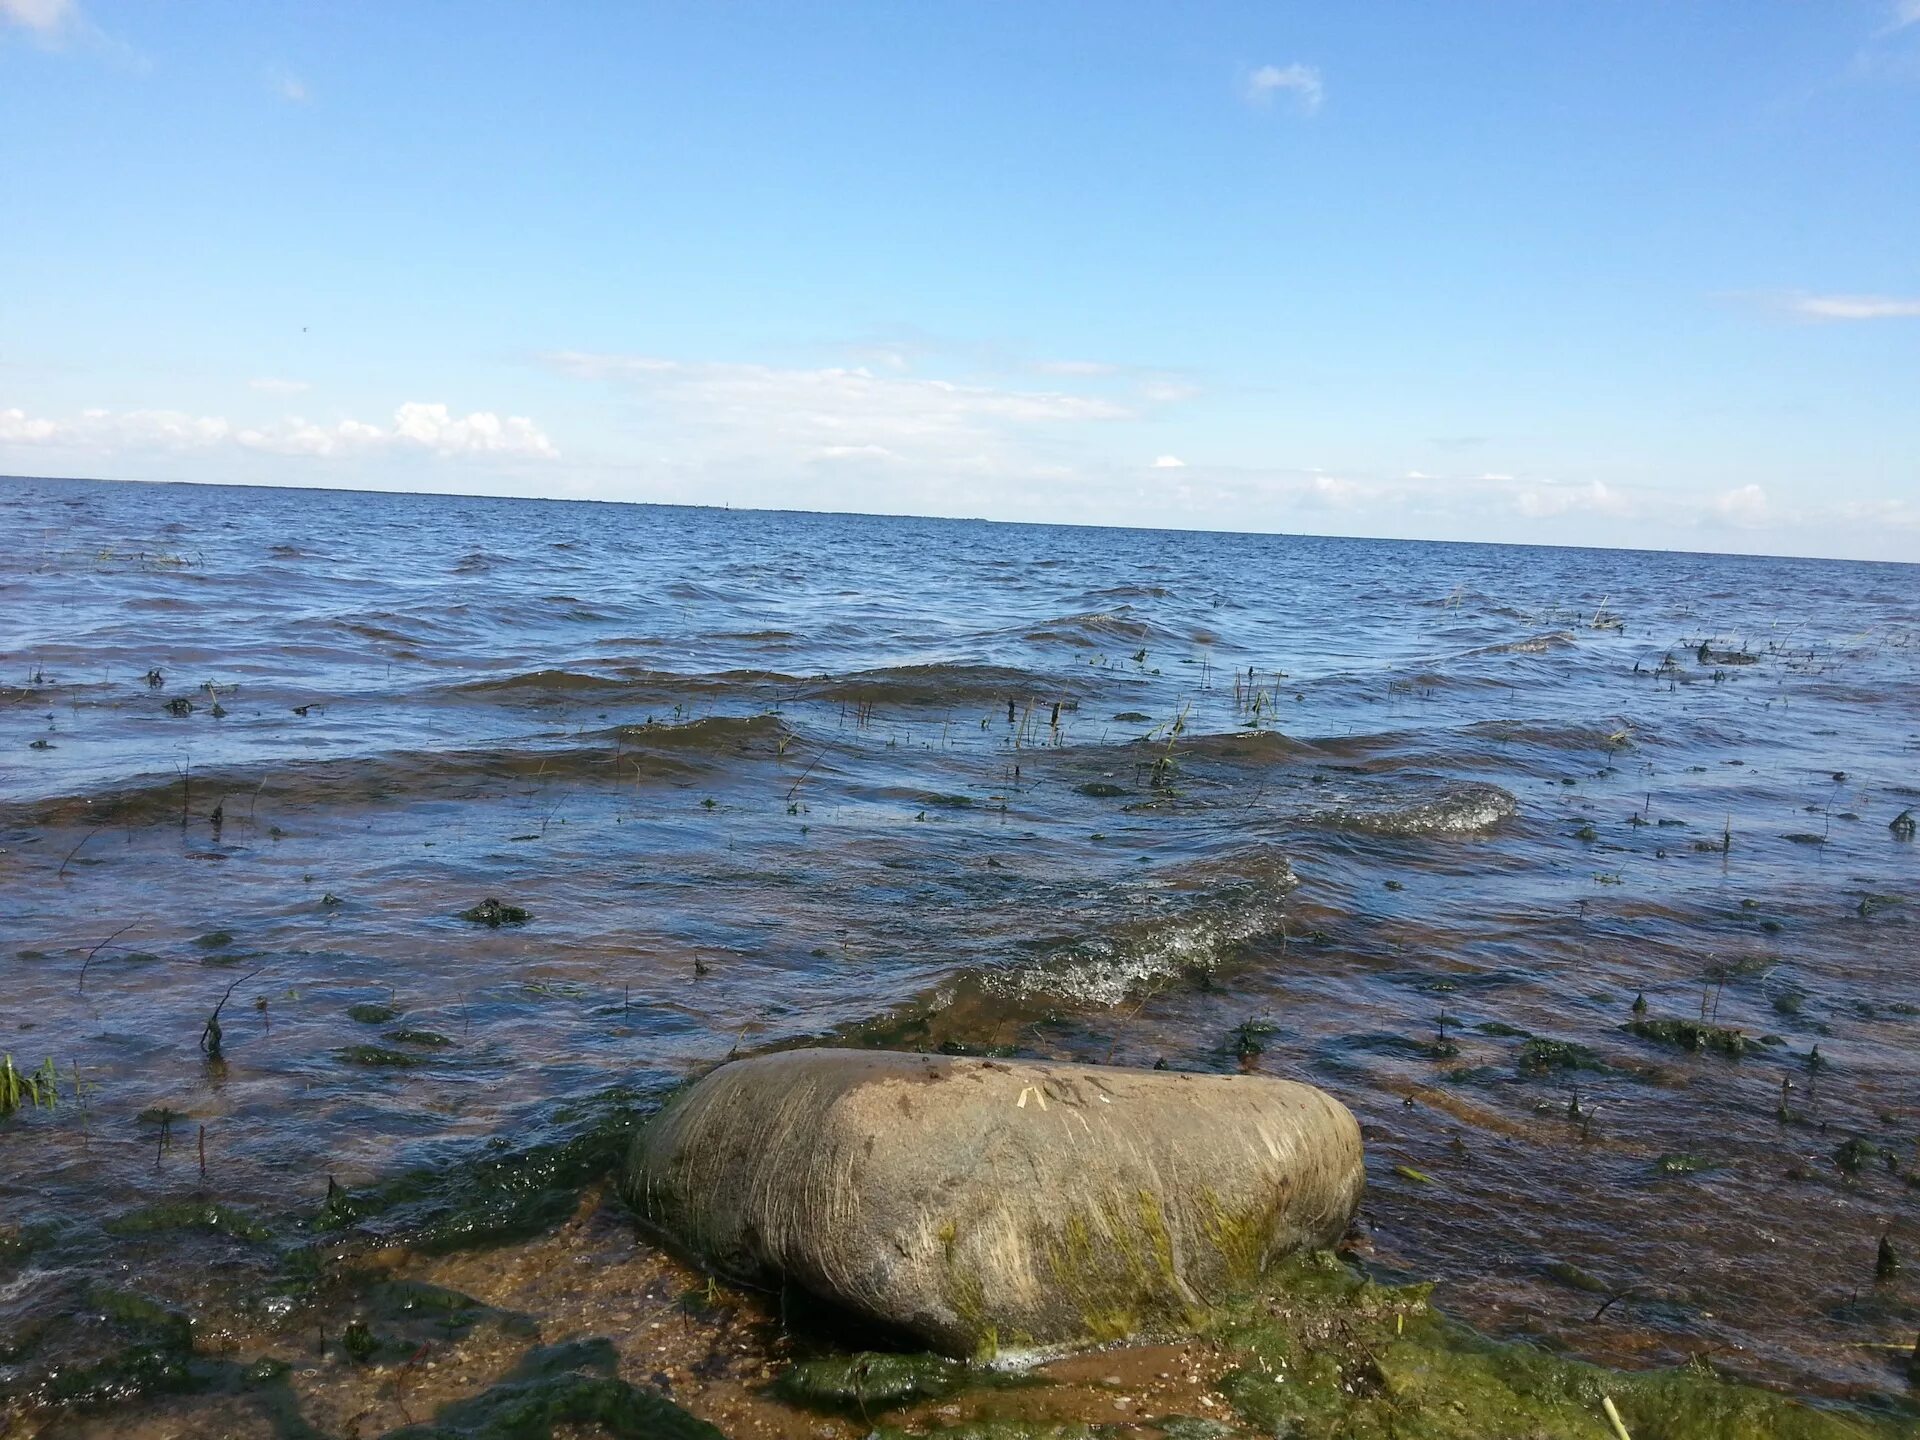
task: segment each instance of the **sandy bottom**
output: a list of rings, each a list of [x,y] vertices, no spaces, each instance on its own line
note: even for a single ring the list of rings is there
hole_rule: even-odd
[[[356,1262],[362,1277],[437,1287],[480,1303],[485,1317],[441,1338],[389,1344],[364,1364],[351,1358],[339,1340],[348,1321],[363,1313],[378,1337],[380,1318],[347,1305],[305,1334],[199,1336],[201,1349],[245,1359],[265,1355],[288,1365],[287,1383],[301,1422],[340,1440],[368,1440],[400,1427],[432,1421],[441,1406],[481,1393],[511,1373],[532,1350],[566,1341],[605,1338],[617,1351],[620,1379],[662,1395],[730,1436],[787,1440],[856,1440],[873,1432],[872,1420],[805,1409],[769,1393],[770,1384],[797,1354],[810,1353],[809,1336],[782,1323],[777,1297],[720,1286],[640,1239],[618,1202],[604,1192],[588,1195],[575,1217],[555,1231],[521,1245],[435,1257],[394,1250],[375,1252]],[[886,1412],[887,1424],[907,1428],[997,1419],[1111,1425],[1147,1438],[1159,1435],[1155,1418],[1178,1415],[1233,1421],[1230,1409],[1212,1389],[1227,1362],[1207,1341],[1196,1340],[1080,1354],[1039,1366],[1033,1373],[1047,1384],[983,1390]],[[43,1421],[26,1435],[92,1440],[286,1439],[286,1420],[253,1396],[197,1395],[146,1402],[134,1408]],[[560,1427],[554,1435],[602,1433]]]

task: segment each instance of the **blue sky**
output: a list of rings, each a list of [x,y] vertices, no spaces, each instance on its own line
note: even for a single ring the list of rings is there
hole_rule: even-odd
[[[783,506],[1123,524],[1920,558],[1920,0],[1717,4],[274,4],[0,0],[0,471]]]

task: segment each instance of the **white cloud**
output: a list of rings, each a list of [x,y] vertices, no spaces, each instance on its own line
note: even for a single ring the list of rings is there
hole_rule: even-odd
[[[1920,0],[1896,0],[1890,8],[1890,18],[1884,33],[1890,33],[1920,23]]]
[[[293,104],[303,104],[311,98],[309,88],[305,81],[289,72],[275,69],[268,72],[267,81],[271,90],[282,99]]]
[[[1513,504],[1521,515],[1536,519],[1579,513],[1624,517],[1634,513],[1633,503],[1628,498],[1603,482],[1596,480],[1585,485],[1572,485],[1543,482],[1520,486],[1513,491]],[[1491,484],[1512,483],[1512,477],[1501,475],[1480,476],[1481,482]]]
[[[1083,426],[1134,418],[1135,411],[1112,399],[1048,389],[1022,389],[874,372],[866,367],[786,368],[749,363],[683,362],[642,355],[560,352],[543,357],[548,365],[566,375],[616,384],[642,401],[648,410],[650,441],[667,443],[677,460],[695,464],[745,461],[777,467],[851,456],[892,459],[903,466],[1004,471],[1031,467],[1050,438]]]
[[[417,444],[443,455],[478,454],[505,454],[557,458],[558,452],[549,439],[528,417],[502,417],[492,412],[474,412],[464,417],[454,417],[445,404],[408,402],[397,408],[391,438],[396,442]]]
[[[0,0],[0,20],[29,30],[47,38],[54,38],[78,22],[79,12],[71,0]]]
[[[1152,468],[1159,469],[1181,469],[1186,468],[1186,462],[1177,456],[1169,454],[1164,454],[1157,457],[1152,463]]]
[[[1920,318],[1920,299],[1862,295],[1800,295],[1787,298],[1783,303],[1794,313],[1810,318],[1829,320],[1865,320],[1889,318]]]
[[[1312,115],[1318,112],[1324,102],[1324,87],[1318,68],[1296,62],[1283,67],[1267,64],[1253,71],[1246,79],[1243,90],[1244,98],[1251,104],[1264,107],[1272,104],[1277,95],[1290,93],[1298,110],[1303,114]]]
[[[309,382],[298,380],[268,377],[253,378],[247,382],[250,389],[273,394],[291,394],[305,392],[311,388]]]
[[[1748,526],[1762,524],[1774,517],[1767,496],[1761,485],[1751,483],[1725,491],[1714,498],[1712,509],[1724,520],[1735,525]]]
[[[400,406],[387,427],[348,419],[322,424],[293,416],[265,426],[242,426],[220,417],[207,417],[166,410],[112,411],[92,409],[65,420],[30,416],[18,408],[0,410],[0,443],[57,447],[103,454],[145,451],[175,451],[228,447],[268,454],[322,458],[385,452],[424,452],[443,457],[500,457],[554,459],[559,454],[549,437],[527,418],[480,412],[455,417],[446,405],[410,401]]]

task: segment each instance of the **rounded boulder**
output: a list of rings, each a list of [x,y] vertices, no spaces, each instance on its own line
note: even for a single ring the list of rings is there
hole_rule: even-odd
[[[789,1283],[963,1358],[1014,1356],[1185,1329],[1283,1253],[1337,1242],[1356,1210],[1365,1180],[1359,1127],[1347,1108],[1315,1087],[1279,1079],[902,1053],[811,1048],[726,1063],[674,1098],[637,1136],[622,1179],[625,1196],[646,1224],[717,1272],[755,1283]]]

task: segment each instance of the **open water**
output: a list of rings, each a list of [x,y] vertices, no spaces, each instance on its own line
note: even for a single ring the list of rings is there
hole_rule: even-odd
[[[1489,1330],[1628,1365],[1697,1357],[1771,1384],[1852,1397],[1897,1392],[1920,1310],[1920,961],[1920,566],[1151,531],[578,503],[6,479],[0,497],[0,1047],[47,1098],[0,1116],[0,1378],[24,1386],[85,1355],[103,1284],[173,1305],[235,1345],[301,1318],[277,1276],[329,1196],[477,1164],[563,1134],[586,1096],[648,1097],[729,1053],[818,1038],[1282,1075],[1329,1087],[1367,1124],[1370,1186],[1360,1251],[1386,1273],[1436,1278],[1442,1304]],[[528,914],[495,927],[462,915],[489,898]],[[1876,1281],[1880,1237],[1905,1264]]]

